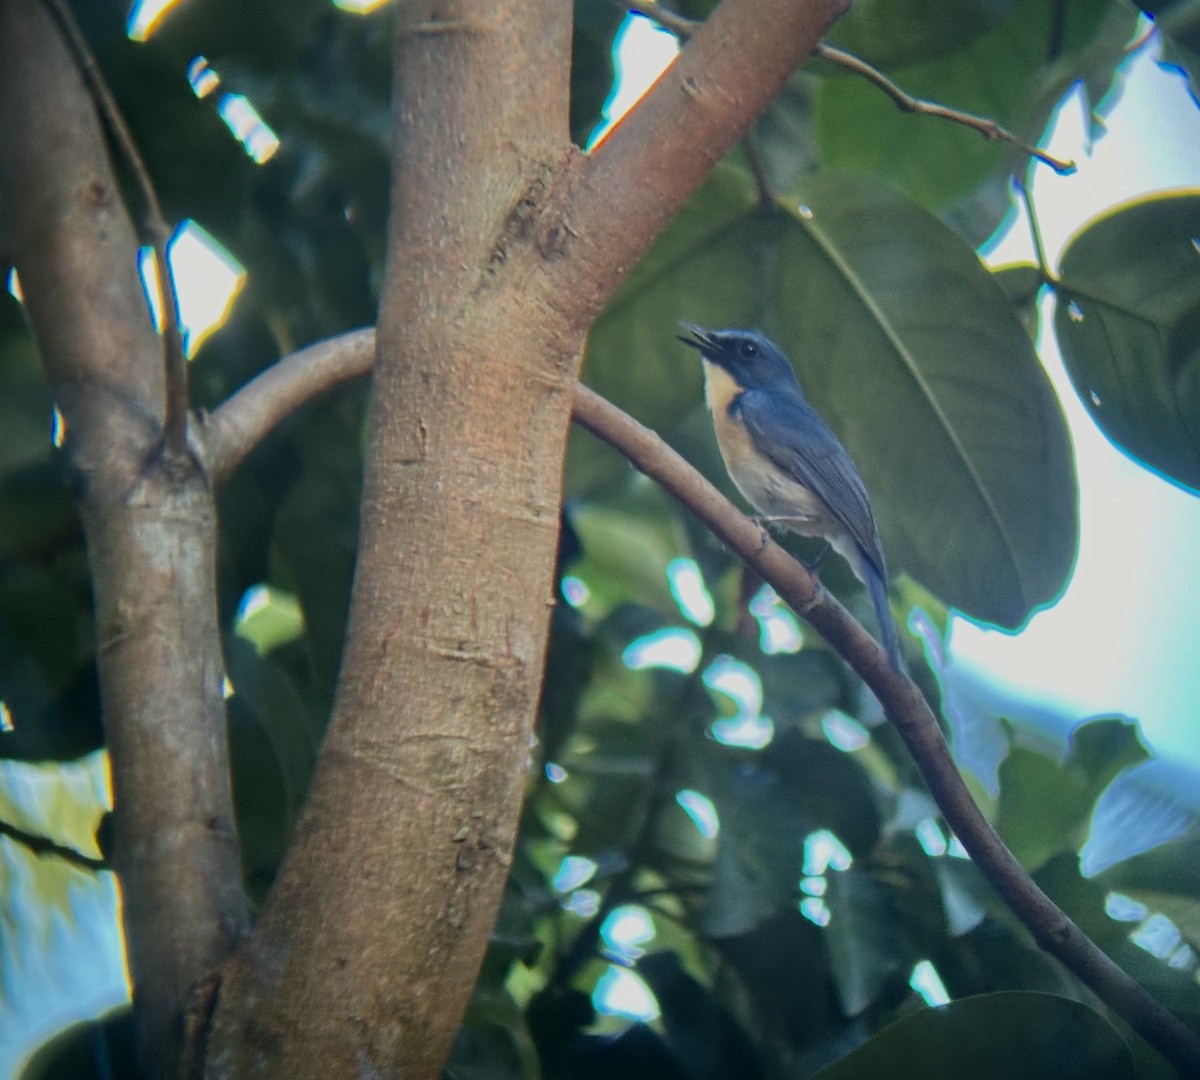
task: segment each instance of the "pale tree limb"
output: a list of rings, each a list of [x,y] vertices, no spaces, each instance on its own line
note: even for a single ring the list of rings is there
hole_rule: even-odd
[[[165,376],[164,442],[167,450],[179,458],[187,453],[189,396],[187,364],[179,321],[178,299],[168,259],[168,247],[171,231],[166,222],[155,189],[135,141],[66,0],[42,0],[56,22],[71,51],[119,158],[129,170],[142,205],[142,227],[154,258],[159,307],[161,313]]]
[[[43,367],[68,426],[65,452],[74,475],[91,568],[101,700],[114,787],[114,866],[122,882],[124,923],[141,1046],[152,1073],[173,1074],[182,1041],[183,1005],[195,983],[229,954],[246,928],[247,914],[233,817],[222,693],[223,666],[216,609],[215,516],[210,489],[189,458],[162,453],[165,382],[161,340],[152,327],[136,267],[138,243],[106,154],[100,121],[71,53],[45,6],[28,0],[0,0],[0,201],[12,211],[11,248]]]
[[[225,479],[254,447],[282,420],[307,401],[346,379],[367,373],[375,361],[375,329],[367,327],[314,343],[277,361],[241,388],[202,421],[201,433],[205,460],[214,485]]]
[[[574,420],[622,453],[634,466],[661,485],[776,590],[777,594],[818,631],[863,679],[877,697],[917,765],[944,818],[984,876],[1045,951],[1055,957],[1185,1075],[1200,1075],[1200,1038],[1111,960],[1039,887],[1018,862],[980,811],[956,766],[936,720],[919,689],[907,677],[892,670],[881,647],[802,564],[792,558],[659,437],[586,387],[578,386],[574,398]]]

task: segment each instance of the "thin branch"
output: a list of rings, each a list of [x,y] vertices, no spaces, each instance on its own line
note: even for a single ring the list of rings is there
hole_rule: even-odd
[[[822,43],[815,48],[814,54],[861,76],[886,93],[901,111],[940,118],[975,130],[988,140],[1006,142],[1047,165],[1060,175],[1070,175],[1076,171],[1076,163],[1058,159],[1024,142],[993,120],[910,95],[876,68],[850,53]]]
[[[886,93],[901,111],[936,117],[965,126],[979,132],[985,139],[1004,141],[1049,166],[1059,175],[1070,175],[1076,171],[1075,163],[1058,159],[1022,141],[995,121],[910,95],[876,68],[865,61],[841,49],[821,43],[813,49],[813,54],[861,76]],[[702,24],[669,11],[653,0],[618,0],[620,6],[653,20],[685,42]]]
[[[69,846],[63,845],[47,837],[29,832],[6,821],[0,820],[0,835],[6,836],[28,849],[38,856],[53,856],[79,869],[96,872],[101,871],[110,871],[112,868],[105,859],[88,856]]]
[[[976,805],[955,764],[936,721],[919,689],[906,677],[890,669],[884,651],[803,566],[791,558],[662,440],[594,392],[578,385],[574,400],[574,420],[614,447],[706,524],[725,544],[751,566],[848,661],[877,696],[921,772],[944,817],[989,882],[1043,948],[1061,962],[1187,1076],[1200,1074],[1200,1038],[1151,996],[1078,928],[1041,890],[1013,856]]]
[[[375,329],[368,327],[343,334],[308,346],[279,360],[239,389],[204,421],[203,437],[209,474],[215,484],[226,478],[255,446],[281,421],[308,400],[330,389],[339,382],[368,372],[375,360]]]
[[[113,145],[132,177],[142,204],[141,221],[143,236],[153,251],[162,328],[166,388],[164,423],[165,445],[175,456],[186,454],[189,399],[187,366],[179,320],[177,296],[167,257],[167,249],[171,235],[150,177],[133,137],[82,32],[65,0],[43,0],[66,42]]]

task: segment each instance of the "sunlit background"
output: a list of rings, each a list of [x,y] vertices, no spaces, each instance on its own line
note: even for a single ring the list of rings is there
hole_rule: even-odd
[[[1200,682],[1192,674],[1200,648],[1200,623],[1191,613],[1200,597],[1200,501],[1159,478],[1114,448],[1090,421],[1064,374],[1049,328],[1038,345],[1062,401],[1074,436],[1080,485],[1081,541],[1076,573],[1057,605],[1036,615],[1020,634],[1004,634],[954,617],[944,671],[959,695],[1003,704],[995,709],[1028,724],[1049,740],[1061,742],[1072,725],[1095,713],[1122,712],[1140,721],[1145,737],[1158,753],[1182,764],[1144,777],[1132,798],[1155,784],[1170,794],[1150,832],[1159,840],[1187,826],[1200,806],[1193,791],[1200,755],[1193,717],[1200,703]],[[1030,186],[1050,264],[1086,219],[1128,197],[1194,182],[1200,175],[1200,117],[1179,75],[1158,65],[1158,40],[1151,34],[1126,64],[1119,102],[1108,102],[1104,130],[1092,141],[1087,107],[1080,92],[1069,94],[1052,120],[1043,146],[1081,166],[1069,179],[1039,167]],[[11,1075],[27,1053],[64,1025],[122,1004],[128,997],[112,876],[72,877],[56,908],[39,913],[38,932],[10,936],[27,954],[7,958],[3,972],[8,1008],[0,1018],[0,1077]],[[225,320],[246,280],[244,268],[198,222],[186,221],[177,230],[168,250],[188,356]],[[657,1018],[658,1002],[635,968],[656,937],[654,917],[646,908],[628,903],[609,912],[600,931],[607,965],[592,994],[602,1024]],[[775,737],[755,670],[725,656],[703,670],[703,684],[730,704],[709,730],[724,745],[760,750]],[[77,765],[47,769],[0,761],[5,815],[20,822],[23,810],[57,798],[111,801],[102,752]],[[592,144],[635,102],[676,54],[676,41],[641,17],[629,16],[616,41],[618,80]],[[198,55],[184,73],[198,99],[209,99],[252,161],[267,164],[281,142],[245,95],[224,91],[219,71]],[[303,616],[293,597],[262,585],[248,591],[238,611],[235,630],[263,651],[297,633]],[[801,913],[821,927],[831,918],[823,899],[829,874],[847,870],[852,857],[838,837],[823,829],[806,838],[799,899]],[[638,639],[623,654],[628,667],[694,671],[701,659],[700,638],[684,626]],[[766,652],[794,652],[802,645],[804,628],[767,587],[750,604]],[[589,887],[598,865],[586,856],[564,857],[553,882],[565,910],[587,919],[600,908],[601,894]],[[715,606],[695,563],[679,558],[668,569],[670,587],[685,621],[700,628],[713,621]],[[1132,924],[1139,944],[1167,959],[1185,948],[1169,922],[1114,894],[1109,913]],[[1018,216],[984,249],[993,266],[1034,258],[1028,222]],[[721,826],[714,804],[702,791],[677,791],[674,803],[702,838],[715,843]],[[928,809],[914,819],[914,832],[929,855],[960,859],[965,853]],[[872,735],[850,716],[831,712],[821,722],[830,744],[849,753],[868,745]],[[175,0],[136,3],[127,24],[130,39],[146,42],[168,14]],[[934,965],[925,959],[913,967],[910,984],[932,1006],[949,1000]],[[3,841],[0,858],[13,889],[28,865]],[[563,599],[579,608],[588,604],[587,582],[571,576],[562,582]],[[1115,846],[1089,841],[1093,869],[1114,861]],[[149,298],[156,298],[153,259],[143,251],[140,267]],[[384,0],[335,0],[334,6],[364,15]],[[1119,791],[1097,814],[1119,815],[1126,808]],[[552,784],[567,779],[565,767],[552,761],[544,767]],[[7,286],[19,298],[21,286],[13,274]],[[80,837],[79,850],[90,851],[91,837]]]

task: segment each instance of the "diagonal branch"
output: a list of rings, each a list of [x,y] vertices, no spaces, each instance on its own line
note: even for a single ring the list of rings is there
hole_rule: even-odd
[[[0,836],[5,836],[20,844],[38,856],[53,856],[79,869],[94,872],[112,870],[107,860],[86,855],[74,848],[57,842],[45,836],[32,833],[6,821],[0,820]]]
[[[997,893],[1027,927],[1041,948],[1055,957],[1187,1076],[1200,1073],[1200,1039],[1115,963],[1035,884],[983,815],[959,773],[936,720],[916,685],[889,667],[882,649],[806,568],[791,558],[659,437],[595,393],[579,385],[574,398],[574,420],[611,445],[692,512],[763,578],[840,653],[875,693],[920,770],[945,819]]]

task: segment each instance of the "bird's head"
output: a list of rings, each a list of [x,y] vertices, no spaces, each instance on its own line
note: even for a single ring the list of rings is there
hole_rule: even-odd
[[[678,340],[699,351],[704,360],[721,368],[744,390],[776,385],[782,381],[795,385],[796,378],[790,363],[780,349],[763,335],[753,331],[734,329],[710,330],[685,322],[680,324],[689,336],[679,336]]]

